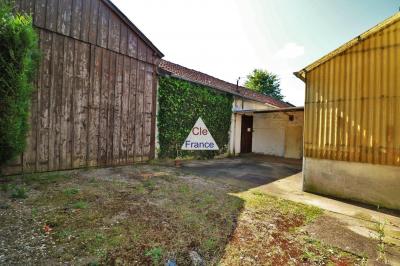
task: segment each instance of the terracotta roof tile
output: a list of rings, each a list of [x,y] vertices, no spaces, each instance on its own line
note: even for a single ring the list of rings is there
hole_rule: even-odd
[[[182,66],[165,60],[161,60],[159,66],[162,70],[167,72],[176,77],[196,83],[211,87],[229,93],[236,95],[252,100],[272,105],[281,108],[294,106],[290,104],[279,100],[269,96],[264,95],[246,88],[242,86],[237,87],[236,84],[230,83],[219,79],[204,73],[191,69]]]

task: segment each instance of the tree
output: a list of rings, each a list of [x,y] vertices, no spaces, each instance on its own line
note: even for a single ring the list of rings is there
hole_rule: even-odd
[[[247,76],[247,80],[244,85],[248,88],[268,96],[270,96],[283,101],[284,96],[281,94],[280,83],[279,77],[275,74],[264,70],[258,69],[254,69],[252,73]]]
[[[5,163],[23,152],[26,146],[26,137],[29,127],[28,120],[31,94],[33,89],[32,82],[34,78],[39,57],[39,51],[37,47],[38,40],[36,32],[32,25],[32,20],[31,16],[20,14],[14,14],[11,7],[7,5],[7,1],[0,0],[0,104],[0,165]]]

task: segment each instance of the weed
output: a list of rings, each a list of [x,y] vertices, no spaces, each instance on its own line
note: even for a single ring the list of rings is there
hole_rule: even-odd
[[[68,196],[71,196],[77,194],[79,191],[79,189],[75,188],[68,188],[64,190],[63,193]]]
[[[183,194],[188,194],[190,192],[190,188],[187,184],[183,184],[179,186],[178,191]]]
[[[385,236],[385,230],[386,222],[384,221],[382,222],[378,222],[376,229],[377,235],[378,245],[377,243],[378,256],[377,260],[380,261],[384,262],[386,265],[387,261],[386,254],[386,249],[384,240]]]
[[[99,246],[104,242],[105,242],[106,238],[103,234],[99,233],[98,232],[95,236],[93,243],[94,245]]]
[[[12,189],[11,196],[13,198],[20,199],[24,199],[28,197],[27,193],[28,189],[22,186],[16,186]]]
[[[138,194],[143,194],[147,191],[146,190],[143,184],[141,183],[139,184],[138,185],[134,187],[134,191]]]
[[[88,207],[88,203],[85,201],[78,201],[72,204],[72,206],[73,208],[78,209],[86,209]]]
[[[143,186],[148,190],[154,190],[155,186],[156,185],[154,180],[149,179],[143,182]]]
[[[106,256],[107,252],[108,251],[104,248],[100,248],[96,249],[94,253],[95,253],[95,255],[101,258]]]
[[[150,257],[152,261],[153,265],[159,265],[164,252],[162,248],[160,247],[154,247],[149,250],[145,252],[145,256]]]
[[[214,251],[217,246],[217,241],[213,238],[209,238],[205,240],[202,244],[203,248],[208,251]]]
[[[31,209],[31,215],[33,219],[37,217],[38,213],[38,209],[34,207]]]
[[[60,238],[61,239],[65,239],[71,236],[72,235],[72,231],[69,229],[64,229],[66,230],[59,231],[55,233],[56,237]]]

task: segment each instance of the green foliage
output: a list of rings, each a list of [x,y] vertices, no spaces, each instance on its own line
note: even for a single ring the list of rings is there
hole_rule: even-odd
[[[153,247],[153,248],[147,251],[146,250],[145,256],[150,257],[152,261],[153,265],[159,265],[164,252],[162,248],[160,247]]]
[[[72,208],[77,209],[84,209],[88,208],[88,203],[85,201],[78,201],[72,204]]]
[[[38,40],[37,35],[32,25],[32,20],[31,16],[20,14],[13,14],[12,9],[8,6],[4,0],[0,0],[0,101],[0,165],[20,154],[24,151],[26,144],[26,135],[28,131],[28,119],[31,94],[33,89],[32,82],[34,78],[39,56],[39,51],[37,46]]]
[[[248,88],[268,96],[270,96],[283,101],[284,96],[281,94],[280,83],[279,77],[275,74],[264,70],[259,69],[255,69],[252,73],[247,76],[247,80],[244,85]]]
[[[169,157],[174,159],[177,155],[177,147],[179,152],[179,156],[194,156],[198,158],[211,158],[217,154],[226,152],[229,139],[229,131],[231,119],[233,96],[221,93],[207,87],[170,77],[161,77],[159,81],[159,106],[158,121],[160,150],[159,157],[164,158]],[[186,138],[189,134],[191,129],[199,117],[202,118],[221,151],[181,151],[180,148]]]
[[[28,197],[27,195],[27,191],[28,191],[26,187],[20,186],[16,186],[12,189],[11,196],[13,198],[20,199],[24,199]]]

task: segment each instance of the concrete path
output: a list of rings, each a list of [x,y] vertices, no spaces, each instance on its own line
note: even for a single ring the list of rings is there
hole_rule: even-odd
[[[245,190],[274,182],[283,178],[301,172],[301,160],[296,160],[267,156],[252,155],[249,156],[209,160],[196,160],[184,162],[182,169],[183,171],[198,175],[212,178],[214,180],[229,184],[237,188],[238,191]]]
[[[385,242],[391,244],[386,247],[386,255],[389,265],[400,265],[400,217],[395,213],[386,213],[378,211],[337,200],[309,193],[302,191],[302,173],[293,175],[259,187],[255,188],[265,193],[293,201],[316,206],[325,210],[327,210],[326,215],[307,229],[313,235],[326,243],[349,250],[359,254],[363,253],[367,254],[371,261],[375,261],[378,255],[377,250],[379,225],[384,223]]]

